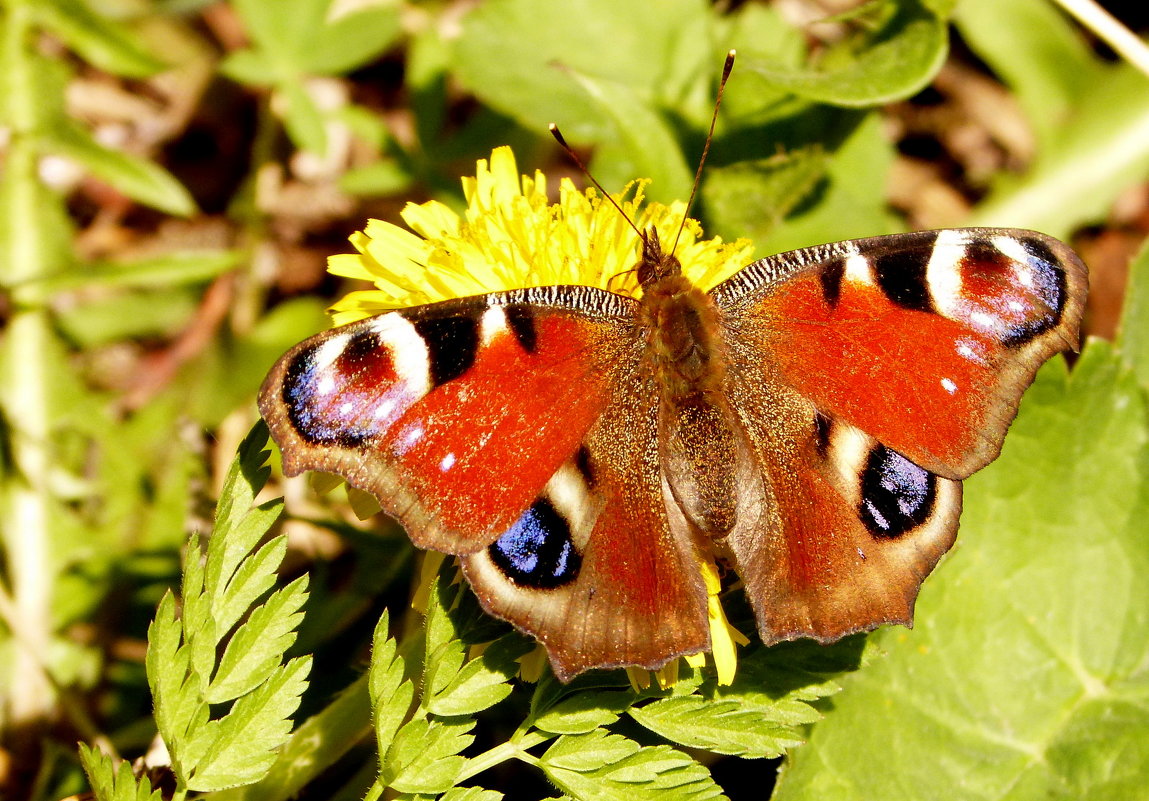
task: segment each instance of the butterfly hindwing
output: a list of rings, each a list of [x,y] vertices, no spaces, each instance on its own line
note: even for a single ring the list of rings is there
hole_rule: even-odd
[[[657,393],[652,377],[641,372],[637,351],[615,365],[614,396],[574,457],[561,468],[514,528],[484,551],[463,558],[464,573],[487,610],[537,637],[547,648],[554,672],[563,681],[591,667],[638,665],[655,669],[678,655],[707,649],[706,596],[698,565],[698,544],[673,500],[662,474],[658,449]]]
[[[1006,229],[950,229],[843,242],[786,253],[755,262],[712,291],[738,341],[754,349],[756,360],[769,360],[777,380],[795,388],[825,414],[854,425],[928,470],[960,480],[995,458],[1020,396],[1042,362],[1055,352],[1075,347],[1087,283],[1085,267],[1066,245],[1038,233]]]
[[[610,371],[633,315],[626,299],[587,287],[545,287],[467,298],[395,311],[325,332],[294,347],[271,371],[260,393],[260,408],[284,454],[285,473],[293,475],[308,469],[335,472],[379,499],[384,509],[402,523],[418,546],[456,554],[480,551],[512,526],[562,464],[569,459],[608,402]]]

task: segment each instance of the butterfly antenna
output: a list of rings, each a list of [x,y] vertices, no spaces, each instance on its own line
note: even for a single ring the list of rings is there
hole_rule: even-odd
[[[718,88],[710,126],[696,171],[691,192],[687,204],[682,223],[681,223],[669,253],[674,253],[699,188],[702,173],[711,145],[725,87],[732,71],[737,51],[731,49],[726,56]]]
[[[556,124],[551,122],[548,127],[550,132],[564,152],[568,155],[581,171],[619,212],[622,217],[637,234],[642,242],[647,241],[645,236],[621,207],[590,172],[574,150],[567,142]]]

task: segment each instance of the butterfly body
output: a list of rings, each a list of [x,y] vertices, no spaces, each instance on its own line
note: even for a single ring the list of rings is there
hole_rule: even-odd
[[[264,383],[259,404],[284,455],[285,473],[327,470],[374,494],[419,545],[456,555],[484,607],[543,641],[560,679],[593,667],[628,665],[656,667],[677,656],[710,648],[706,594],[699,563],[720,559],[742,578],[765,643],[805,636],[827,641],[887,622],[909,623],[920,582],[955,540],[962,479],[995,457],[1024,387],[1049,355],[1075,346],[1086,289],[1086,269],[1066,246],[1040,234],[1004,229],[966,229],[880,237],[803,249],[757,261],[707,292],[694,285],[651,233],[643,238],[638,299],[588,286],[550,286],[500,292],[395,311],[320,334],[285,354]]]

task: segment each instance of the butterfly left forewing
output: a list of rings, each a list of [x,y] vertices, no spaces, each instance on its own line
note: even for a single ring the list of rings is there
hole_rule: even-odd
[[[417,545],[455,554],[480,551],[508,529],[536,497],[561,464],[569,459],[608,402],[613,364],[626,347],[631,312],[625,299],[590,287],[545,287],[466,298],[391,312],[317,335],[292,349],[273,368],[260,392],[259,406],[282,452],[287,475],[313,469],[336,473],[378,498],[384,510],[400,520]]]

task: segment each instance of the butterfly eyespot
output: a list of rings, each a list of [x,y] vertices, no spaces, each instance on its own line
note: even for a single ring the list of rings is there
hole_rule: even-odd
[[[287,415],[301,438],[313,445],[335,445],[348,448],[359,447],[376,432],[372,420],[366,425],[355,419],[354,412],[360,405],[344,384],[344,378],[349,371],[354,371],[366,348],[378,348],[378,337],[368,332],[354,337],[334,339],[300,351],[286,368],[281,394]],[[383,374],[383,380],[393,379],[390,361],[385,359],[374,364],[375,372]]]
[[[527,509],[511,528],[490,546],[488,550],[491,560],[508,579],[520,586],[538,589],[550,589],[564,585],[577,578],[582,560],[574,545],[568,522],[546,498],[539,498]]]
[[[936,492],[936,476],[915,464],[900,454],[882,445],[878,445],[871,450],[861,475],[861,499],[859,510],[862,520],[873,536],[885,539],[894,539],[902,536],[928,520],[934,507]]]

